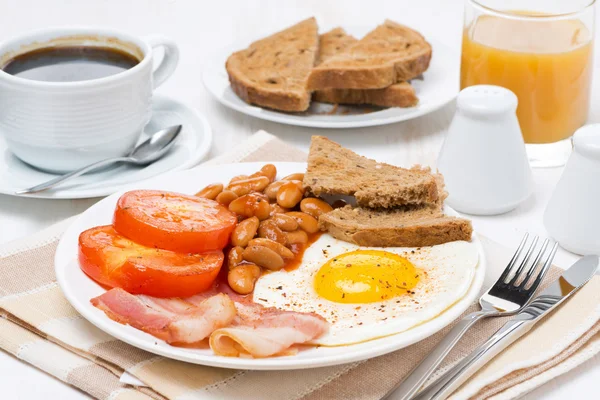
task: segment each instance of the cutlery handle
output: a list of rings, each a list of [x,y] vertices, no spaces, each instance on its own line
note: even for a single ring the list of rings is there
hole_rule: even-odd
[[[420,364],[410,372],[408,376],[385,395],[382,399],[406,400],[411,399],[418,391],[440,364],[465,333],[469,330],[472,325],[482,318],[489,316],[497,315],[497,311],[477,311],[466,316],[458,322],[426,358],[422,360]]]
[[[58,185],[66,181],[96,169],[118,162],[125,162],[130,160],[126,157],[120,157],[118,158],[112,158],[104,160],[99,161],[82,168],[50,180],[44,183],[16,192],[16,194],[21,194],[34,193],[46,190],[53,187]]]
[[[533,327],[534,323],[525,317],[520,319],[518,316],[508,322],[501,328],[489,339],[470,353],[469,355],[445,373],[433,383],[428,386],[415,397],[414,400],[438,400],[445,399],[479,369]]]

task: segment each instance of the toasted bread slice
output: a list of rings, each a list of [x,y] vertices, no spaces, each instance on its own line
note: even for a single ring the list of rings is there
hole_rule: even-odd
[[[337,104],[365,104],[374,105],[382,107],[413,107],[419,102],[414,89],[408,82],[400,82],[381,89],[329,89],[319,90],[313,93],[313,101]],[[317,66],[326,60],[338,54],[343,52],[350,46],[356,43],[358,40],[346,33],[343,28],[338,27],[321,35],[319,39],[319,53],[317,61]]]
[[[322,194],[345,195],[355,196],[358,205],[373,208],[388,208],[410,204],[417,204],[436,203],[439,197],[435,177],[426,170],[414,169],[410,170],[375,161],[359,155],[322,136],[313,136],[310,147],[307,170],[304,177],[303,184],[311,193],[318,196]]]
[[[348,34],[342,27],[337,27],[319,36],[319,49],[317,59],[315,66],[318,66],[332,57],[342,53],[351,46],[359,42],[356,38]]]
[[[408,82],[403,82],[394,84],[382,89],[324,89],[313,92],[313,101],[325,103],[338,104],[369,105],[373,105],[381,107],[400,107],[404,108],[416,106],[419,101],[414,89]]]
[[[253,43],[246,49],[233,53],[226,62],[226,68],[232,88],[237,95],[248,103],[284,111],[305,111],[309,106],[311,97],[306,88],[307,79],[316,61],[318,46],[318,30],[315,18],[310,18],[282,31]]]
[[[388,210],[376,210],[359,207],[355,208],[348,206],[334,210],[326,214],[321,215],[319,219],[319,228],[327,231],[336,238],[363,246],[380,247],[415,247],[436,245],[452,241],[461,240],[469,241],[472,234],[472,226],[469,220],[443,215],[443,203],[448,194],[445,190],[443,176],[439,174],[434,174],[438,189],[438,199],[436,203],[416,206],[409,206]]]
[[[415,207],[410,207],[388,210],[376,210],[359,207],[355,208],[348,206],[334,210],[319,217],[319,225],[321,229],[327,231],[336,238],[362,246],[379,247],[411,247],[430,246],[459,240],[470,241],[472,233],[471,221],[461,218],[446,216],[437,208],[430,205]]]
[[[428,68],[432,53],[431,45],[424,39],[422,35],[412,29],[386,19],[384,23],[341,53],[329,58],[313,69],[308,80],[308,90],[320,90],[329,88],[348,89],[372,89],[383,88],[401,81],[407,81],[420,75]]]

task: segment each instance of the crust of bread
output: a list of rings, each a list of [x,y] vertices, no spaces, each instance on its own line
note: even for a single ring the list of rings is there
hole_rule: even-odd
[[[233,53],[226,62],[226,68],[233,91],[247,103],[278,110],[290,112],[298,112],[305,111],[309,106],[311,99],[311,94],[306,88],[307,79],[314,65],[318,52],[318,30],[315,18],[310,18],[293,26],[253,43],[246,49]]]
[[[307,94],[297,93],[273,92],[257,87],[249,86],[245,79],[238,79],[234,73],[229,76],[230,84],[233,91],[243,100],[247,103],[256,105],[267,108],[289,112],[299,112],[307,110],[310,104],[311,98],[307,91]]]
[[[402,81],[407,81],[420,75],[428,68],[432,54],[431,46],[420,33],[408,27],[387,20],[353,45],[349,46],[345,51],[328,59],[313,69],[308,80],[308,89],[313,90],[319,90],[331,88],[338,89],[380,89]]]

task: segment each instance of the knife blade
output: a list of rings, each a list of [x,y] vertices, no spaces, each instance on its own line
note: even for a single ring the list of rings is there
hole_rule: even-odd
[[[466,357],[431,384],[426,386],[413,400],[438,400],[446,398],[480,368],[511,344],[526,333],[547,314],[565,301],[587,283],[597,271],[600,263],[598,256],[585,256],[575,263],[545,289],[522,311],[510,320],[484,343],[474,350]]]

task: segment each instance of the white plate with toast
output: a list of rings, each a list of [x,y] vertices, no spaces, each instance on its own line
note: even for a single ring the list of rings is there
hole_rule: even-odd
[[[410,81],[419,100],[415,106],[404,108],[395,107],[385,108],[369,105],[337,105],[322,103],[313,100],[307,111],[301,112],[283,112],[246,103],[232,90],[225,66],[226,61],[233,52],[247,47],[249,43],[240,43],[222,50],[215,54],[207,61],[207,65],[203,72],[203,80],[206,88],[220,103],[241,113],[265,120],[292,125],[321,128],[354,128],[383,125],[413,119],[437,110],[454,99],[459,90],[459,69],[455,54],[447,47],[434,38],[426,37],[432,48],[432,55],[429,67],[421,76]],[[348,33],[359,38],[374,27],[345,27]]]
[[[330,366],[363,360],[388,353],[413,344],[439,331],[456,319],[476,300],[483,282],[486,266],[484,253],[478,238],[474,235],[470,244],[475,247],[479,257],[470,284],[466,284],[466,294],[439,315],[403,332],[363,342],[336,347],[321,346],[304,349],[294,355],[256,359],[250,358],[216,356],[210,349],[195,349],[172,346],[163,341],[130,326],[123,325],[108,318],[105,314],[90,303],[90,299],[102,294],[107,290],[82,273],[77,260],[78,236],[83,231],[94,226],[111,223],[116,201],[124,191],[120,191],[102,200],[83,213],[67,230],[59,243],[55,257],[55,265],[57,280],[66,298],[80,314],[101,330],[134,346],[159,355],[196,364],[228,368],[259,370],[284,370]],[[127,189],[159,189],[191,194],[207,184],[218,182],[226,182],[234,176],[260,169],[264,163],[240,163],[215,166],[204,166],[191,170],[166,174],[141,183],[132,185]],[[275,163],[279,177],[307,169],[305,163]],[[447,210],[448,215],[456,215],[453,211]]]

